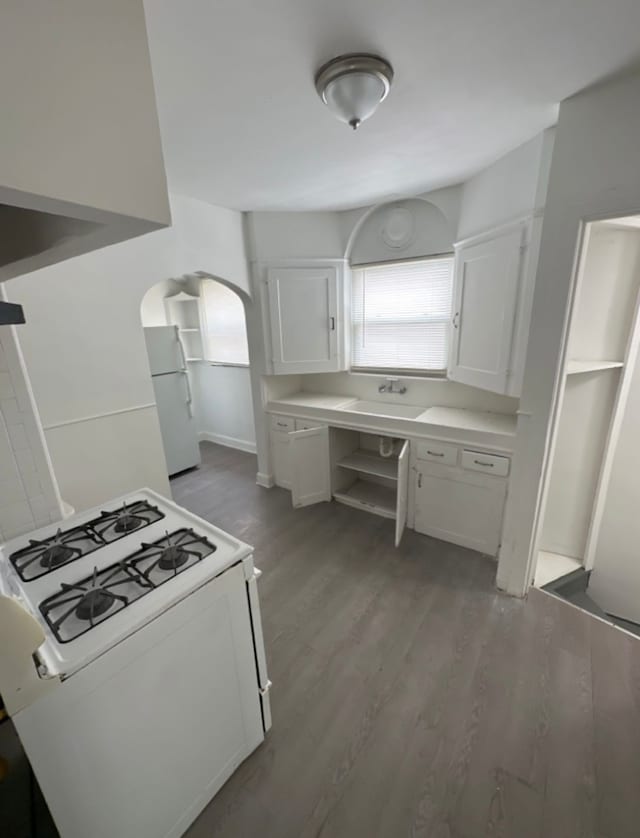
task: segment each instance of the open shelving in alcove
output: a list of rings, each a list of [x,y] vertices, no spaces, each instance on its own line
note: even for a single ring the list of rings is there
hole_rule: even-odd
[[[594,222],[587,227],[571,314],[553,443],[552,456],[546,487],[546,498],[539,536],[535,584],[541,586],[582,567],[591,569],[603,497],[607,487],[607,464],[613,455],[620,412],[624,410],[625,383],[635,363],[638,341],[638,298],[640,287],[640,230],[604,222]]]
[[[181,342],[183,346],[187,362],[201,361],[204,357],[204,350],[202,332],[201,303],[200,298],[186,293],[182,292],[164,299],[168,322],[177,326]]]

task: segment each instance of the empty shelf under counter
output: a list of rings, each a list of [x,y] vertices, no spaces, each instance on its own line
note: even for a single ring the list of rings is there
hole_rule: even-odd
[[[387,458],[384,458],[376,452],[371,450],[359,449],[341,459],[338,464],[339,467],[374,476],[386,478],[397,481],[398,473],[398,460],[397,455],[393,455]]]
[[[391,519],[396,519],[396,492],[393,488],[369,481],[358,479],[348,489],[334,492],[333,497],[338,502]]]

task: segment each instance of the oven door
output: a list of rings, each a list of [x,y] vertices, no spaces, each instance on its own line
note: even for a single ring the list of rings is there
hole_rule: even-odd
[[[264,739],[249,609],[243,566],[238,564],[176,604],[16,716],[15,723],[60,833],[67,838],[170,838],[179,837],[236,768]]]

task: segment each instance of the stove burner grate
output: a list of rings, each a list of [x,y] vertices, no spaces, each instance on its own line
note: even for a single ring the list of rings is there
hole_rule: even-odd
[[[173,576],[177,575],[181,570],[199,561],[216,550],[215,546],[189,528],[185,528],[170,534],[166,533],[164,538],[150,544],[143,543],[141,550],[133,554],[130,558],[132,564],[143,576],[157,586]]]
[[[28,546],[11,554],[10,560],[22,581],[32,581],[68,563],[91,553],[100,547],[117,540],[136,530],[141,529],[164,518],[164,514],[156,507],[143,500],[127,504],[114,511],[103,511],[100,516],[64,532],[60,528],[54,536],[43,540],[30,540]]]
[[[146,544],[123,560],[99,571],[95,567],[92,575],[74,584],[61,583],[59,592],[45,599],[40,605],[40,611],[59,642],[65,643],[75,639],[180,573],[184,572],[217,550],[216,546],[189,528],[182,528],[152,543]]]

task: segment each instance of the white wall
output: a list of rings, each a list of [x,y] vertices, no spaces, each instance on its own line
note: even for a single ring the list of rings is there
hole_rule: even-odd
[[[172,279],[165,279],[155,284],[147,291],[142,300],[140,313],[143,326],[147,327],[164,326],[168,324],[165,303],[165,298],[178,293],[183,290],[180,283]]]
[[[561,103],[551,166],[533,308],[515,454],[506,511],[505,529],[498,572],[498,585],[513,594],[523,594],[533,571],[534,534],[539,519],[541,479],[546,470],[551,416],[556,403],[559,359],[565,331],[567,307],[582,220],[608,216],[637,214],[640,209],[640,173],[637,138],[640,134],[640,110],[636,107],[640,96],[640,74],[636,73],[598,85]]]
[[[608,613],[640,624],[640,479],[640,442],[638,436],[640,425],[640,362],[636,362],[612,467],[595,554],[595,560],[589,587],[590,593],[599,605]]]
[[[450,252],[455,234],[455,227],[443,213],[432,203],[425,200],[414,199],[396,202],[377,208],[363,220],[351,243],[349,258],[352,265],[395,260]],[[402,211],[404,215],[403,223],[407,238],[407,243],[400,247],[390,246],[384,237],[385,227],[396,210]]]
[[[3,326],[0,332],[0,540],[5,540],[58,520],[62,517],[61,501],[44,440],[38,414],[17,339],[16,327]]]
[[[201,440],[206,440],[252,452],[256,451],[256,439],[249,367],[218,366],[205,362],[190,364],[194,402],[194,412]]]
[[[463,189],[457,235],[457,239],[461,240],[526,215],[537,209],[544,208],[555,132],[555,128],[550,128],[507,154],[465,183]]]
[[[153,233],[6,282],[9,299],[23,303],[27,321],[19,335],[62,496],[79,510],[103,502],[116,495],[147,485],[167,495],[169,488],[140,317],[140,305],[145,292],[158,281],[201,269],[239,283],[246,293],[247,271],[240,214],[206,206],[206,222],[199,228],[203,240],[194,242],[194,228],[186,236],[181,232],[187,218],[190,225],[202,204],[178,196],[171,201],[175,227]]]

